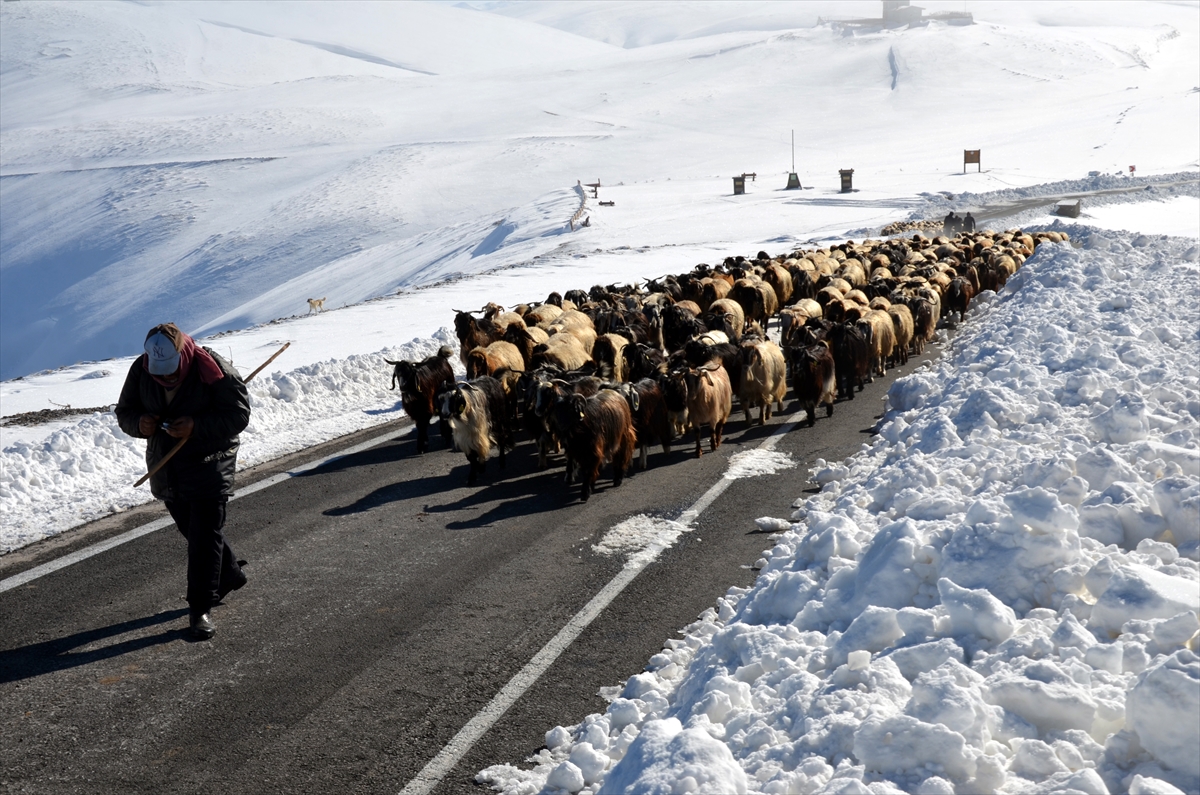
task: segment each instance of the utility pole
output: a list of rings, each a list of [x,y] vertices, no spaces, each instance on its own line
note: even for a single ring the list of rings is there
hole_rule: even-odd
[[[795,167],[794,134],[794,129],[791,130],[792,154],[792,167],[788,179],[786,189],[800,189],[801,187]]]

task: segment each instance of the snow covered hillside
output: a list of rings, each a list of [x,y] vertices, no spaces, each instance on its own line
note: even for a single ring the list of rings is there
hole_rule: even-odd
[[[1140,174],[1173,173],[1197,166],[1196,6],[1107,2],[1104,6],[979,4],[973,27],[941,25],[847,36],[815,18],[878,13],[876,4],[569,4],[502,5],[495,13],[427,3],[4,2],[0,10],[0,378],[133,353],[145,328],[169,318],[190,332],[213,333],[295,315],[306,298],[326,296],[333,308],[439,280],[447,271],[410,261],[426,235],[448,230],[473,257],[464,273],[530,258],[492,228],[509,229],[512,211],[567,199],[577,179],[624,185],[684,183],[681,202],[727,208],[730,176],[750,170],[764,176],[754,190],[775,191],[789,168],[791,129],[802,183],[814,189],[791,205],[776,233],[808,233],[824,214],[840,168],[856,168],[857,198],[899,217],[917,192],[982,192],[1138,167]],[[732,242],[753,238],[734,224],[696,224],[675,220],[665,239],[642,236],[623,245]],[[962,175],[959,149],[982,148],[985,172]],[[567,241],[552,234],[533,247],[548,254]]]

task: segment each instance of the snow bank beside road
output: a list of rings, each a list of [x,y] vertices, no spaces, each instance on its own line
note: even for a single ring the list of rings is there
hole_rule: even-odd
[[[0,512],[5,517],[0,532],[0,555],[59,533],[81,523],[152,500],[148,484],[135,489],[131,485],[145,473],[145,442],[127,436],[119,427],[114,413],[105,411],[58,430],[41,442],[19,441],[0,452]],[[380,374],[389,371],[384,359],[422,359],[435,353],[441,344],[458,345],[451,331],[443,328],[433,336],[373,353],[316,363],[288,371],[262,375],[248,384],[252,410],[250,425],[242,434],[239,470],[254,466],[325,441],[404,416],[396,393],[388,391]]]
[[[554,728],[529,771],[501,764],[481,772],[479,780],[508,793],[535,793],[546,785],[577,792],[701,792],[826,793],[1107,791],[1195,791],[1200,785],[1194,750],[1199,747],[1200,539],[1200,333],[1199,268],[1184,257],[1191,240],[1142,238],[1094,230],[1081,248],[1043,245],[1000,296],[984,296],[943,360],[894,384],[878,438],[864,453],[814,472],[823,492],[798,502],[791,528],[780,535],[754,588],[732,590],[626,683],[607,711],[568,729]]]

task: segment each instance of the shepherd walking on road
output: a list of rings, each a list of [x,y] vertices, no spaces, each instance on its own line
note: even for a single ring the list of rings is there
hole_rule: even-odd
[[[146,462],[151,471],[182,440],[187,440],[175,456],[150,477],[151,494],[164,501],[179,530],[188,541],[187,596],[190,612],[190,632],[198,639],[209,639],[215,632],[209,610],[228,593],[244,586],[248,580],[223,534],[228,498],[232,495],[240,433],[249,423],[250,407],[246,385],[230,363],[211,350],[200,346],[171,322],[152,328],[145,339],[145,353],[131,366],[115,410],[122,431],[136,438],[147,438]]]

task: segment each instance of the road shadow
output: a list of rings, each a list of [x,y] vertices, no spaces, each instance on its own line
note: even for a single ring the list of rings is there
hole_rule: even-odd
[[[547,470],[525,474],[514,478],[486,482],[488,472],[482,476],[485,480],[471,490],[455,499],[441,504],[425,505],[426,513],[452,513],[484,508],[480,514],[465,519],[445,523],[448,530],[474,529],[519,516],[530,516],[554,511],[579,501],[579,484],[568,486],[564,483],[565,473],[562,467],[552,467]],[[452,474],[456,478],[465,474],[464,467]]]
[[[164,629],[160,633],[133,638],[100,648],[71,654],[71,650],[127,633],[173,622],[189,614],[187,609],[176,609],[99,628],[84,631],[65,637],[0,652],[0,684],[15,682],[106,660],[146,648],[179,640],[188,641],[192,639],[186,627]]]
[[[346,516],[366,512],[393,503],[413,499],[420,499],[447,490],[448,475],[434,475],[400,481],[377,489],[347,505],[328,509],[322,513],[327,516]]]
[[[404,445],[392,444],[385,443],[359,452],[341,456],[320,466],[294,474],[293,477],[302,478],[329,474],[365,466],[393,463],[407,457]],[[413,455],[415,455],[415,442],[414,447]]]
[[[421,509],[427,513],[450,512],[496,501],[502,498],[538,494],[549,491],[534,484],[525,484],[529,474],[535,470],[535,446],[526,442],[506,454],[506,465],[502,469],[496,456],[490,458],[485,469],[469,492],[454,501],[443,505],[425,506]],[[326,516],[346,516],[365,512],[406,500],[416,500],[465,490],[469,465],[463,453],[451,453],[456,464],[448,473],[409,479],[383,486],[347,505],[329,509],[323,512]],[[357,466],[367,462],[353,463],[349,466]]]
[[[785,424],[786,414],[775,415],[763,425],[759,425],[756,410],[751,423],[747,425],[743,418],[739,417],[736,423],[727,423],[722,438],[744,444],[762,440],[778,432],[781,426]],[[704,442],[706,453],[708,444],[707,427],[704,436]]]
[[[297,473],[293,476],[300,478],[346,471],[358,467],[396,463],[408,459],[419,459],[423,456],[434,456],[451,453],[451,449],[448,443],[443,446],[436,433],[430,436],[430,450],[422,455],[416,452],[416,434],[402,432],[392,443],[386,443],[355,453],[339,457],[316,468]]]

